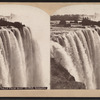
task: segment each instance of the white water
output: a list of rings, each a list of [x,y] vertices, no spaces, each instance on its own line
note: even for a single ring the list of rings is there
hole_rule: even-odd
[[[100,37],[98,32],[91,28],[92,29],[83,29],[75,31],[71,31],[67,34],[59,36],[54,37],[54,38],[58,38],[58,41],[57,42],[51,41],[51,53],[53,58],[55,59],[56,63],[60,63],[64,68],[68,70],[70,74],[74,77],[76,81],[84,83],[86,87],[86,89],[100,89]],[[58,42],[59,40],[63,42],[63,45]],[[59,37],[61,37],[64,39],[59,39]]]
[[[0,85],[1,83],[3,87],[27,87],[44,86],[43,83],[43,79],[42,81],[43,76],[41,75],[42,73],[40,69],[39,69],[41,66],[40,53],[38,45],[36,41],[32,38],[32,34],[29,28],[25,27],[24,27],[20,30],[16,28],[12,27],[13,28],[5,28],[7,27],[0,29]]]

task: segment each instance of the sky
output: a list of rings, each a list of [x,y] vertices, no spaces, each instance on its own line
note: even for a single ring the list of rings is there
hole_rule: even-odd
[[[93,15],[95,13],[100,13],[100,5],[95,5],[91,4],[93,5],[73,5],[64,7],[56,11],[53,15],[58,15],[71,14],[82,14]]]

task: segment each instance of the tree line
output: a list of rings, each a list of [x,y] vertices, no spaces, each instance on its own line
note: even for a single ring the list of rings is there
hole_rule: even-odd
[[[87,18],[83,18],[82,22],[80,23],[83,25],[92,25],[90,26],[96,25],[100,26],[100,21],[94,21]]]
[[[55,15],[51,16],[51,20],[62,20],[60,19],[67,20],[80,20],[81,19],[80,15],[76,14],[75,15],[73,14],[71,15]]]
[[[1,18],[0,21],[0,26],[7,26],[8,27],[13,26],[17,28],[23,28],[21,27],[26,26],[24,25],[20,22],[10,22],[6,20],[3,18]]]

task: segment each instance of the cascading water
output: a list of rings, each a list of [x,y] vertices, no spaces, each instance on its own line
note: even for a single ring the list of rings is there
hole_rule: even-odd
[[[52,35],[51,40],[51,58],[54,58],[55,62],[61,65],[74,77],[77,82],[81,82],[85,84],[87,90],[88,89],[100,89],[100,71],[99,73],[100,67],[100,37],[99,35],[100,29],[96,29],[96,30],[92,28],[86,28],[84,29],[80,29],[68,32],[63,34],[63,33],[57,35],[55,34]]]
[[[25,26],[18,28],[17,28],[13,26],[8,27],[6,26],[1,26],[0,33],[0,84],[4,87],[28,87],[43,86],[41,76],[38,76],[42,73],[39,73],[38,68],[39,67],[41,66],[40,58],[39,57],[39,48],[37,43],[36,40],[33,39],[32,36],[31,30],[27,27]],[[40,62],[40,63],[39,65],[38,62]]]

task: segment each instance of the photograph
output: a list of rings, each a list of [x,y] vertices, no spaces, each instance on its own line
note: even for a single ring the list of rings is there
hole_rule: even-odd
[[[0,5],[0,90],[8,89],[46,89],[46,90],[50,88],[50,53],[48,47],[49,49],[50,24],[49,26],[50,20],[50,19],[49,15],[42,10],[36,7],[29,6],[23,5],[16,5],[12,4],[14,5]]]
[[[78,5],[72,5],[63,7],[59,9],[51,15],[50,24],[51,28],[50,26],[51,33],[50,31],[50,39],[51,45],[50,49],[51,75],[51,89],[100,89],[100,44],[100,5],[96,5],[90,4],[92,5],[87,4],[81,5],[82,4]]]
[[[28,3],[20,2],[10,2],[12,3],[4,2],[0,3],[0,97],[96,97],[100,97],[100,67],[100,3],[88,3],[84,2],[84,3],[68,2],[62,3],[64,2],[48,2],[42,3],[44,2],[26,2]]]

